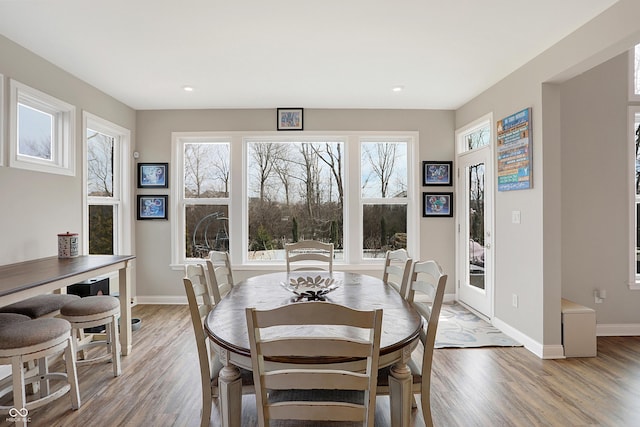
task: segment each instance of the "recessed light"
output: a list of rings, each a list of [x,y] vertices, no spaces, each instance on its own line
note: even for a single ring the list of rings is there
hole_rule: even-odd
[[[392,91],[396,92],[400,92],[404,90],[404,86],[402,85],[397,85],[392,88]]]
[[[187,92],[191,92],[195,89],[191,86],[185,85],[187,86],[183,86],[183,90]]]

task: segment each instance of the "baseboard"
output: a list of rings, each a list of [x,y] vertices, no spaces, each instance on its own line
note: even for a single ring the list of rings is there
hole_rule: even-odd
[[[596,324],[596,336],[640,336],[640,324]]]
[[[504,333],[523,344],[525,348],[537,356],[542,359],[561,359],[565,358],[564,353],[564,349],[562,345],[544,345],[533,339],[527,335],[516,329],[498,318],[494,317],[492,324]]]
[[[139,294],[136,298],[137,300],[137,304],[146,305],[188,305],[187,297],[186,296],[139,296]]]

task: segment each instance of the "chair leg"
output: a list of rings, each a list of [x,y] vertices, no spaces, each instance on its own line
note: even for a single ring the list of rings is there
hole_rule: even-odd
[[[81,403],[77,378],[76,361],[76,354],[73,345],[76,339],[73,335],[69,337],[68,345],[65,349],[65,358],[67,377],[68,382],[70,386],[69,395],[70,393],[72,404],[72,409],[80,409]]]
[[[109,344],[107,348],[111,350],[114,376],[118,377],[121,373],[121,362],[120,355],[121,351],[117,323],[117,315],[113,315],[112,322],[106,325],[107,331],[105,331],[108,337],[107,339],[110,341],[110,346]]]
[[[42,358],[38,359],[38,372],[40,379],[39,383],[40,385],[40,397],[44,397],[50,394],[49,381],[47,375],[49,371],[48,366],[47,357]]]
[[[25,377],[22,358],[18,356],[12,359],[13,394],[14,408],[21,412],[26,406]],[[27,427],[27,417],[25,416],[20,418],[22,420],[15,423],[18,426]]]

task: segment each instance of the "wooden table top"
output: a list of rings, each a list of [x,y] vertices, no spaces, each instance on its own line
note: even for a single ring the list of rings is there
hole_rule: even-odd
[[[60,258],[56,256],[43,258],[12,264],[0,266],[0,297],[32,288],[95,270],[135,258],[133,255],[87,255],[70,258]]]
[[[219,346],[232,352],[245,356],[250,356],[245,310],[248,306],[262,309],[273,308],[295,302],[295,295],[281,286],[280,282],[287,282],[290,277],[328,275],[330,273],[297,271],[289,274],[281,272],[256,276],[237,283],[232,290],[206,317],[205,328],[210,338]],[[383,319],[380,351],[381,355],[396,351],[418,338],[422,324],[422,320],[419,314],[390,286],[385,285],[381,279],[361,274],[345,272],[333,272],[331,277],[343,283],[339,288],[325,296],[327,301],[360,310],[383,309]]]

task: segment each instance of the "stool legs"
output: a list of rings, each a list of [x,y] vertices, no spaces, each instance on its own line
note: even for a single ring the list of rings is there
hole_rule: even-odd
[[[118,319],[117,315],[113,315],[113,321],[106,325],[106,332],[108,341],[109,341],[107,349],[111,351],[113,367],[114,376],[118,377],[121,373],[121,361],[120,356],[121,352],[121,348],[118,331],[117,323]]]
[[[72,409],[78,409],[81,404],[78,385],[76,366],[76,359],[73,347],[74,338],[70,335],[68,345],[65,349],[65,360],[66,368],[68,379],[70,386],[70,393],[72,404]]]

